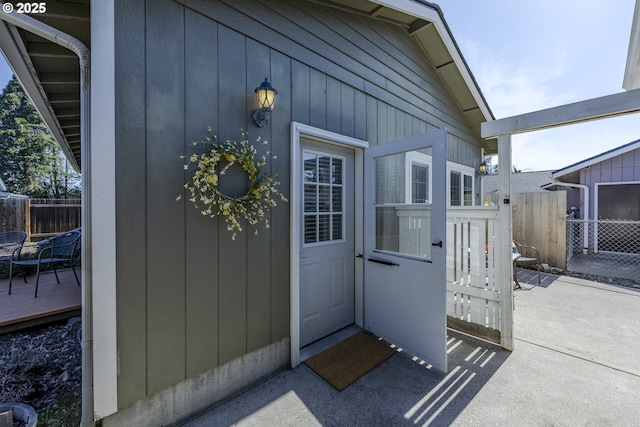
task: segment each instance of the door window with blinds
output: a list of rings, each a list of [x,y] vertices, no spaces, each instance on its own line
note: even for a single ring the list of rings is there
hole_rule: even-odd
[[[304,168],[303,223],[304,245],[325,244],[344,240],[345,178],[345,158],[341,156],[308,150],[303,150],[303,157]]]

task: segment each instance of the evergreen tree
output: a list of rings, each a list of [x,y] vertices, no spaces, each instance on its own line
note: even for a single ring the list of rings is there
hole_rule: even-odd
[[[65,197],[69,190],[77,187],[79,175],[69,168],[56,141],[50,133],[14,75],[4,88],[0,100],[0,174],[10,192],[38,197]]]

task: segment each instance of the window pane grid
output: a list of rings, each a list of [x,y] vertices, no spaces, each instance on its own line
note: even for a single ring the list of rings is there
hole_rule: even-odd
[[[450,177],[450,202],[451,206],[461,206],[461,174],[457,172],[451,172]]]
[[[472,177],[468,175],[464,175],[464,183],[463,187],[464,197],[464,206],[472,206],[473,204],[473,177]]]
[[[411,169],[411,182],[412,186],[411,199],[411,203],[429,203],[429,166],[413,163]]]
[[[344,217],[343,158],[334,157],[324,154],[318,154],[304,151],[303,155],[304,163],[304,190],[303,194],[304,216],[304,244],[323,243],[343,239]]]

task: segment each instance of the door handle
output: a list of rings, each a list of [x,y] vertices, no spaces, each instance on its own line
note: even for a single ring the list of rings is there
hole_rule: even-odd
[[[441,240],[440,241],[432,243],[431,245],[435,247],[437,246],[438,247],[442,248],[443,246],[443,244]]]

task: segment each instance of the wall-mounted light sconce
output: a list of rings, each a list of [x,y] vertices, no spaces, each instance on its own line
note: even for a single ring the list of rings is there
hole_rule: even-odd
[[[489,159],[484,159],[480,165],[478,167],[478,174],[481,175],[485,175],[489,173],[489,169],[491,165],[491,163]]]
[[[253,119],[258,127],[263,127],[264,125],[269,123],[270,114],[274,107],[277,91],[269,82],[266,77],[264,81],[260,86],[255,89],[256,96],[258,101],[259,108],[253,111]]]

